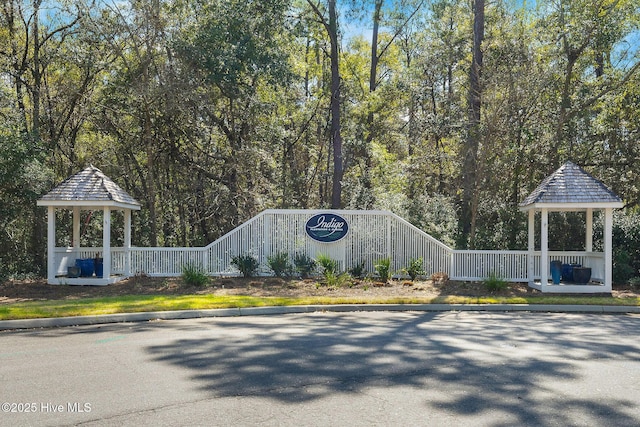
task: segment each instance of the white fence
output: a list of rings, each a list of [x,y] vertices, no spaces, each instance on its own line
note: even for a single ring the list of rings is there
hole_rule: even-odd
[[[452,252],[452,271],[449,277],[459,280],[481,280],[490,276],[495,275],[508,281],[517,282],[527,281],[527,251],[476,251],[456,250]]]
[[[305,224],[312,215],[326,211],[288,210],[267,210],[204,248],[204,259],[202,264],[210,274],[232,274],[237,271],[231,266],[231,258],[236,255],[251,254],[257,258],[266,271],[267,257],[280,252],[287,252],[291,258],[296,254],[305,254],[312,258],[325,254],[337,261],[341,270],[347,270],[362,263],[367,271],[373,272],[375,263],[382,258],[391,258],[393,271],[399,271],[407,265],[411,258],[422,257],[428,274],[439,271],[449,272],[451,263],[451,249],[397,216],[388,212],[374,211],[331,211],[343,217],[349,223],[349,233],[342,240],[332,243],[324,243],[313,240],[306,235]]]
[[[453,250],[452,255],[452,269],[450,277],[455,280],[477,281],[482,280],[493,274],[510,282],[526,282],[528,278],[528,251],[495,251],[485,250],[481,251],[465,250]],[[598,282],[604,282],[604,253],[576,251],[567,252],[549,251],[547,265],[553,260],[559,260],[564,264],[577,264],[592,268],[592,280]],[[540,251],[535,251],[533,257],[533,280],[541,280],[540,263],[541,255]],[[551,278],[551,273],[547,271],[547,277]]]
[[[263,274],[268,274],[267,257],[280,252],[287,252],[291,259],[298,253],[314,258],[324,253],[338,262],[341,270],[347,270],[364,262],[365,271],[373,274],[375,262],[383,258],[390,258],[392,262],[391,269],[399,276],[403,275],[402,270],[407,267],[411,259],[422,258],[426,277],[436,272],[445,272],[454,280],[481,280],[493,274],[512,282],[526,282],[528,278],[528,251],[486,251],[453,250],[396,215],[385,211],[277,210],[266,210],[207,246],[199,248],[133,247],[128,252],[121,248],[111,248],[111,274],[143,274],[151,276],[179,276],[185,264],[194,263],[202,266],[209,275],[237,275],[238,271],[231,264],[232,256],[251,254],[259,260]],[[335,213],[344,218],[349,226],[349,232],[343,239],[333,243],[321,243],[308,237],[305,230],[305,224],[310,217],[319,213]],[[604,274],[604,257],[602,253],[584,252],[550,252],[548,266],[551,260],[560,260],[564,263],[575,263],[591,267],[593,280],[602,281]],[[56,248],[56,261],[59,274],[65,274],[67,266],[73,265],[75,258],[89,258],[101,252],[102,248],[83,248],[77,252],[70,248]],[[533,258],[533,279],[540,279],[540,253],[536,252]],[[127,272],[127,257],[131,269]]]

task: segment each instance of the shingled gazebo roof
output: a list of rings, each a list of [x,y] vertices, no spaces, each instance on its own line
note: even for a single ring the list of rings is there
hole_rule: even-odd
[[[136,210],[140,210],[140,203],[132,197],[94,166],[90,166],[68,178],[49,192],[40,198],[37,203],[40,206],[111,206]]]
[[[569,161],[549,176],[526,198],[519,205],[522,211],[534,208],[578,209],[583,208],[622,208],[623,204],[620,198],[600,181],[575,164]]]

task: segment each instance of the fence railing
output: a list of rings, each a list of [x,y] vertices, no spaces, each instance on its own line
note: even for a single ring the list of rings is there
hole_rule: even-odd
[[[398,271],[405,267],[411,258],[423,258],[428,274],[439,271],[449,272],[451,249],[419,229],[395,215],[388,212],[376,211],[336,211],[349,223],[349,232],[346,237],[336,243],[323,243],[308,238],[305,231],[305,224],[311,215],[325,211],[291,210],[267,210],[214,242],[205,248],[207,260],[206,264],[210,274],[230,274],[236,271],[231,264],[231,257],[241,254],[251,254],[256,257],[262,266],[266,266],[268,257],[280,252],[287,252],[291,258],[298,253],[314,258],[321,254],[326,255],[337,261],[341,270],[347,270],[363,263],[366,271],[373,272],[377,261],[383,258],[390,258],[392,262],[392,270]]]
[[[140,274],[152,276],[180,276],[184,264],[198,264],[210,275],[236,275],[240,273],[231,264],[232,256],[250,254],[257,258],[264,274],[268,273],[267,258],[279,252],[287,252],[292,260],[298,252],[314,258],[321,254],[325,254],[337,261],[341,270],[345,271],[363,263],[366,272],[373,273],[376,262],[383,258],[390,258],[392,262],[391,269],[399,276],[404,275],[403,269],[407,267],[412,259],[422,258],[425,276],[441,271],[448,274],[452,280],[475,281],[495,275],[508,281],[523,282],[528,280],[528,251],[453,250],[426,233],[394,214],[384,211],[321,211],[299,210],[267,210],[258,215],[205,247],[189,248],[147,247],[111,248],[111,274],[127,275]],[[321,243],[306,237],[305,224],[309,217],[319,212],[334,212],[346,219],[349,225],[349,233],[340,241],[333,243]],[[547,265],[554,260],[591,267],[593,280],[602,281],[604,276],[604,257],[603,253],[583,252],[555,252],[551,251]],[[74,265],[76,258],[89,258],[102,253],[102,248],[56,248],[55,255],[59,274],[65,274],[68,266]],[[533,279],[540,279],[540,251],[533,254]]]
[[[482,280],[492,275],[496,276],[511,282],[526,282],[528,278],[528,252],[524,251],[454,250],[452,256],[452,270],[450,277],[455,280],[472,281]],[[597,252],[586,252],[572,251],[566,252],[549,250],[547,263],[549,267],[552,260],[558,260],[565,264],[577,264],[592,268],[592,280],[604,282],[604,254]],[[533,279],[538,281],[541,277],[540,270],[541,251],[535,251],[533,257]],[[550,271],[546,277],[551,277]]]
[[[528,275],[527,259],[528,255],[527,251],[520,251],[456,250],[452,252],[452,270],[450,277],[455,280],[482,280],[493,275],[508,281],[515,282],[527,281]]]

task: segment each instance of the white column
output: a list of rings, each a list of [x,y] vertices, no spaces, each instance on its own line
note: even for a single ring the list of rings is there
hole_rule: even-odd
[[[612,207],[605,209],[604,228],[604,250],[605,254],[604,277],[605,292],[611,292],[612,288],[612,233],[613,211]]]
[[[388,213],[386,216],[387,240],[387,257],[391,262],[391,271],[393,268],[393,264],[394,260],[393,255],[392,238],[392,234],[391,217]],[[343,256],[343,269],[345,270],[347,269],[346,262],[346,243],[344,238],[340,243],[343,250],[342,252]]]
[[[128,277],[131,275],[131,251],[130,253],[131,245],[131,209],[124,209],[124,241],[125,263],[125,276]]]
[[[534,263],[535,241],[535,209],[531,208],[528,212],[528,254],[527,259],[528,281],[531,286],[534,282]]]
[[[388,215],[386,215],[386,253],[388,258],[392,259],[393,254],[392,251],[392,236],[391,221],[391,217]]]
[[[273,215],[269,214],[265,214],[262,218],[263,224],[263,237],[263,247],[262,251],[263,255],[263,258],[259,257],[259,253],[254,254],[259,258],[261,263],[263,262],[267,263],[267,258],[272,255],[274,243],[272,237],[272,232],[271,228]],[[258,249],[256,246],[256,252]]]
[[[72,245],[76,259],[79,257],[80,242],[81,222],[81,212],[79,206],[73,206],[73,224]]]
[[[543,288],[548,285],[549,264],[548,257],[548,209],[541,209],[541,257],[540,264],[541,284]]]
[[[593,209],[589,208],[586,212],[586,229],[585,250],[588,252],[592,252],[593,248]]]
[[[111,244],[110,240],[111,234],[111,222],[110,209],[108,206],[103,208],[103,277],[107,279],[109,278],[111,273],[110,269],[111,265]]]
[[[52,206],[48,206],[47,216],[48,222],[47,245],[47,276],[49,284],[55,284],[57,268],[55,257],[55,248],[56,244],[55,239],[56,233],[55,212],[55,208]]]

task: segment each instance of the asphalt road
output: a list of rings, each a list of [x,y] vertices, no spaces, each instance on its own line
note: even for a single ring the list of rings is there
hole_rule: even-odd
[[[0,426],[44,425],[137,426],[177,425],[324,425],[329,426],[414,425],[437,426],[640,426],[640,315],[617,315],[469,312],[417,313],[406,312],[322,313],[181,320],[0,332]]]

